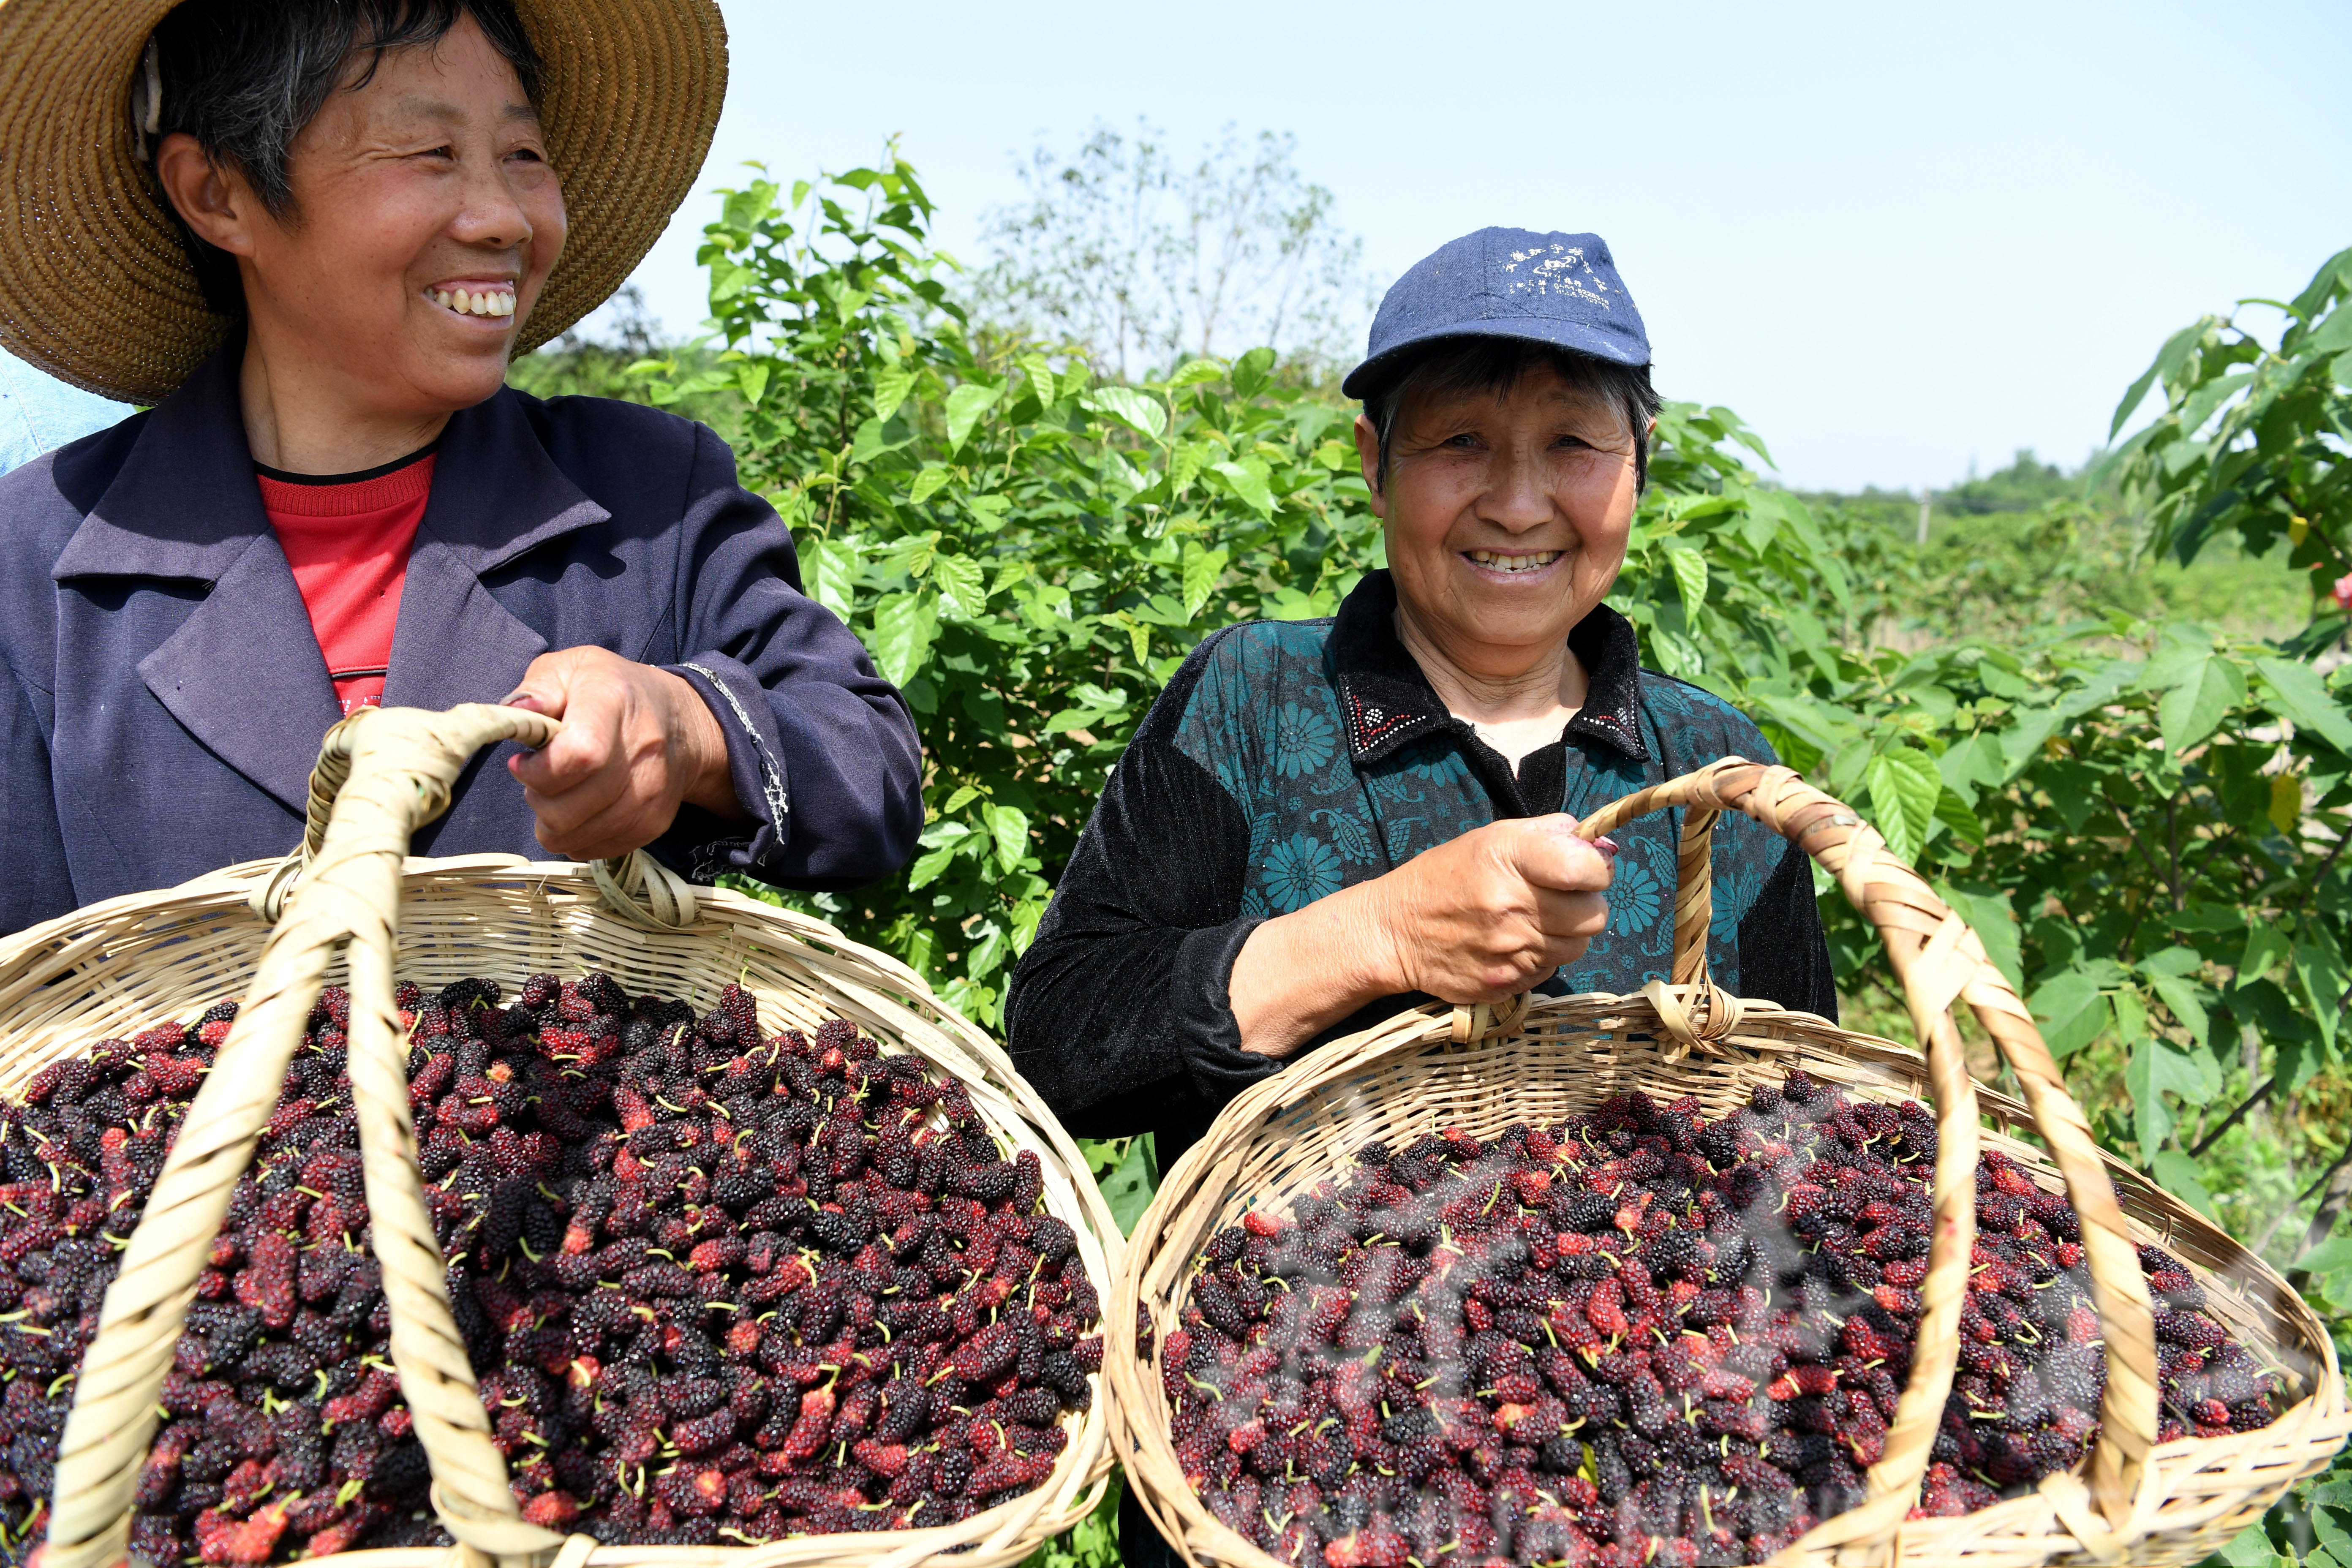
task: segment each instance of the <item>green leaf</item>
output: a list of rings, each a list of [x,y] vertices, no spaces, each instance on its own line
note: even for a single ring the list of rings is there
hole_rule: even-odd
[[[980,793],[977,787],[968,784],[959,787],[939,809],[941,816],[949,816],[960,810],[971,800],[977,797]]]
[[[987,596],[982,588],[982,570],[979,563],[963,555],[943,553],[936,558],[931,568],[931,578],[950,613],[964,618],[976,618],[984,611]]]
[[[2278,1568],[2284,1560],[2272,1544],[2262,1523],[2258,1521],[2236,1535],[2216,1555],[2216,1560],[2227,1568]]]
[[[2322,1046],[2332,1051],[2335,1047],[2342,1007],[2348,983],[2345,960],[2330,942],[2298,942],[2294,946],[2294,970],[2319,1029]]]
[[[1027,815],[1015,806],[992,802],[982,809],[982,821],[993,839],[1000,868],[1008,874],[1017,868],[1029,849],[1029,824]]]
[[[945,404],[946,416],[945,422],[950,452],[956,452],[961,448],[982,415],[1001,398],[1003,390],[1001,385],[967,382],[950,393]]]
[[[2352,756],[2352,718],[2346,715],[2343,700],[2329,690],[2323,677],[2309,665],[2297,661],[2264,657],[2252,661],[2275,702],[2277,710],[2302,729],[2315,731],[2338,751]],[[2352,309],[2338,313],[2352,317]]]
[[[1130,1234],[1149,1206],[1157,1186],[1153,1172],[1152,1134],[1147,1133],[1132,1138],[1119,1164],[1100,1183],[1103,1198],[1123,1233]]]
[[[1202,550],[1197,542],[1188,542],[1183,558],[1182,577],[1182,604],[1188,620],[1198,616],[1223,576],[1230,556],[1224,549]]]
[[[845,536],[813,538],[800,542],[798,551],[803,569],[803,580],[809,595],[846,623],[852,620],[855,603],[855,580],[857,568],[857,547],[854,539]]]
[[[1211,470],[1223,478],[1235,496],[1264,517],[1271,518],[1275,508],[1275,500],[1270,488],[1268,465],[1262,458],[1251,457],[1237,462],[1222,462],[1213,465]]]
[[[2237,967],[2236,984],[2244,986],[2263,978],[2273,968],[2290,956],[2293,947],[2287,935],[2270,923],[2255,922],[2247,926],[2247,940]]]
[[[2069,969],[2041,985],[2031,997],[2030,1009],[2053,1056],[2061,1061],[2098,1037],[2108,1026],[2109,1007],[2096,977],[2080,969]]]
[[[1664,551],[1687,617],[1695,618],[1706,597],[1708,584],[1708,567],[1705,557],[1699,550],[1671,542]]]
[[[925,465],[917,474],[908,489],[908,497],[909,504],[921,505],[950,481],[953,472],[944,464],[931,462]]]
[[[1167,413],[1159,401],[1143,393],[1126,387],[1109,386],[1101,388],[1092,395],[1091,403],[1097,408],[1148,437],[1158,439],[1167,428]]]
[[[2168,754],[2178,761],[2184,753],[2210,736],[2231,708],[2246,697],[2245,677],[2230,659],[2208,656],[2193,672],[2165,694],[2158,706],[2159,726]]]
[[[2202,322],[2181,330],[2168,340],[2156,359],[2127,390],[2113,416],[2108,439],[2112,441],[2158,377],[2169,374],[2180,365],[2203,331]]]
[[[923,668],[939,628],[937,600],[929,593],[902,593],[886,596],[876,608],[872,629],[865,640],[878,671],[895,685],[904,687]]]
[[[1197,478],[1213,449],[1207,442],[1185,442],[1176,447],[1170,459],[1169,480],[1171,497],[1181,495]]]
[[[1865,774],[1874,823],[1896,857],[1914,863],[1925,843],[1945,785],[1932,758],[1909,746],[1898,745],[1872,759]]]
[[[1017,363],[1038,397],[1042,406],[1049,406],[1055,401],[1056,381],[1049,363],[1042,354],[1031,353],[1021,356]]]
[[[1187,362],[1178,368],[1167,384],[1173,390],[1195,384],[1216,382],[1223,378],[1226,373],[1224,366],[1218,361],[1203,358],[1197,358]]]
[[[2352,1236],[2338,1236],[2326,1238],[2296,1259],[2292,1267],[2318,1278],[2352,1270]]]
[[[1254,398],[1268,383],[1276,356],[1273,348],[1263,346],[1247,351],[1234,364],[1231,374],[1231,384],[1237,399]]]
[[[2200,1046],[2208,1043],[2210,1026],[2210,1014],[2203,1004],[2200,988],[2184,978],[2158,974],[2150,977],[2150,986],[2172,1015]]]
[[[919,889],[936,879],[954,858],[957,852],[957,846],[950,845],[928,852],[917,860],[909,872],[908,885],[911,889]]]
[[[2220,1215],[2212,1195],[2203,1184],[2201,1171],[2197,1162],[2177,1148],[2159,1151],[2154,1157],[2150,1168],[2158,1182],[2168,1192],[2185,1200],[2208,1218],[2219,1223]]]
[[[917,371],[904,367],[893,367],[877,373],[873,382],[872,397],[875,417],[887,423],[898,411],[917,381]]]

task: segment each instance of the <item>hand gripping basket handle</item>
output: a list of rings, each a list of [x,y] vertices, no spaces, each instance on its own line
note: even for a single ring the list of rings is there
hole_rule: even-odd
[[[467,1568],[528,1568],[564,1545],[563,1538],[521,1520],[446,1298],[445,1265],[423,1196],[406,1087],[406,1044],[394,1000],[394,963],[404,858],[414,831],[446,808],[456,776],[479,747],[509,739],[542,746],[561,729],[557,721],[520,709],[471,703],[445,712],[363,710],[331,731],[312,795],[313,822],[331,805],[332,818],[310,843],[310,862],[267,942],[236,1021],[187,1113],[106,1298],[60,1444],[45,1568],[107,1568],[124,1560],[134,1490],[156,1426],[157,1397],[236,1183],[250,1163],[336,949],[346,949],[352,997],[348,1055],[373,1238],[392,1315],[391,1354],[434,1476],[432,1500]]]
[[[1720,1037],[1737,1023],[1740,1005],[1707,978],[1706,944],[1712,917],[1708,846],[1721,813],[1738,811],[1797,844],[1830,872],[1885,942],[1919,1039],[1925,1043],[1938,1105],[1939,1154],[1936,1177],[1936,1229],[1923,1304],[1919,1354],[1881,1463],[1871,1472],[1871,1500],[1823,1529],[1894,1502],[1909,1508],[1948,1394],[1973,1220],[1976,1115],[1950,1004],[1965,1000],[2018,1078],[2035,1125],[2049,1144],[2078,1216],[2108,1363],[2100,1435],[2090,1470],[2091,1500],[2115,1531],[2125,1528],[2140,1487],[2159,1417],[2152,1310],[2136,1248],[2085,1121],[2028,1013],[1973,932],[1850,806],[1805,784],[1792,770],[1730,758],[1619,800],[1580,824],[1580,833],[1598,836],[1654,810],[1678,806],[1685,813],[1679,847],[1672,981],[1647,988],[1668,1028],[1693,1044]],[[1939,1280],[1937,1265],[1956,1250],[1960,1268],[1954,1279]],[[1922,1387],[1932,1356],[1940,1365],[1940,1386]],[[1908,1476],[1892,1473],[1900,1446]]]
[[[362,708],[329,731],[310,779],[304,838],[254,889],[248,902],[255,913],[271,925],[278,921],[298,880],[320,852],[336,802],[351,773],[353,747],[363,722],[380,709]],[[641,930],[660,931],[693,925],[698,914],[692,886],[642,849],[591,863],[591,875],[614,913]],[[455,777],[419,781],[434,795],[419,823],[431,820],[446,808]],[[505,739],[520,740],[535,748],[545,743],[562,725],[551,721],[541,733],[492,734],[485,743]],[[470,752],[458,758],[461,770]]]

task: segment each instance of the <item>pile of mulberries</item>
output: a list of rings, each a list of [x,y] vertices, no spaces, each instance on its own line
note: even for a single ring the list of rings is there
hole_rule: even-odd
[[[1434,1568],[1441,1563],[1664,1568],[1759,1563],[1863,1497],[1911,1365],[1928,1249],[1936,1127],[1925,1107],[1858,1101],[1794,1073],[1714,1122],[1688,1098],[1663,1107],[1634,1092],[1550,1127],[1515,1125],[1486,1142],[1457,1131],[1358,1152],[1351,1168],[1297,1201],[1287,1220],[1255,1212],[1213,1237],[1199,1262],[1181,1323],[1159,1348],[1181,1469],[1217,1518],[1285,1562],[1334,1568]],[[1979,1166],[1979,1229],[1956,1380],[1916,1514],[1965,1514],[2083,1460],[2095,1436],[2105,1369],[2074,1214],[2003,1155],[1986,1153]],[[2189,1271],[2155,1248],[2141,1249],[2165,1349],[2166,1436],[2251,1430],[2273,1420],[2271,1378],[2210,1318]]]
[[[956,1521],[1039,1485],[1066,1445],[1064,1416],[1087,1407],[1101,1354],[1097,1300],[1068,1225],[1044,1211],[1037,1154],[1001,1149],[961,1087],[835,1020],[803,1035],[763,1036],[749,994],[729,985],[708,1013],[593,975],[531,978],[509,1006],[491,981],[400,990],[421,1163],[455,1315],[526,1518],[614,1543],[745,1545],[803,1533],[897,1529]],[[163,1422],[138,1488],[131,1549],[148,1563],[253,1564],[365,1548],[448,1543],[428,1507],[429,1472],[388,1358],[389,1315],[373,1257],[345,1059],[349,997],[331,987],[316,1007],[253,1166],[236,1186],[162,1394]],[[0,1561],[19,1562],[42,1540],[59,1436],[102,1299],[174,1134],[236,1011],[233,1002],[43,1069],[0,1121]]]

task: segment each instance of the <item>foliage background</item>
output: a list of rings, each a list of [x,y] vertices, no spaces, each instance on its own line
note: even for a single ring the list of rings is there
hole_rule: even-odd
[[[2352,1190],[2352,1083],[2344,1013],[2352,997],[2352,731],[2336,577],[2352,566],[2345,442],[2352,433],[2352,250],[2325,263],[2272,342],[2224,317],[2183,328],[2122,402],[2116,430],[2151,395],[2164,407],[2087,476],[2067,476],[2031,457],[1940,496],[1922,544],[1914,498],[1800,496],[1769,482],[1769,448],[1727,409],[1669,402],[1614,603],[1636,623],[1650,665],[1712,689],[1755,717],[1785,760],[1861,808],[1971,921],[2040,1019],[2103,1141],[2265,1255],[2342,1328],[2352,1325],[2352,1237],[2334,1234]],[[971,285],[928,244],[931,201],[896,152],[876,166],[786,187],[761,176],[730,194],[706,234],[712,334],[689,345],[561,343],[515,368],[529,390],[634,395],[712,423],[796,531],[808,589],[856,628],[922,721],[929,817],[916,864],[880,887],[803,902],[904,957],[986,1025],[1111,764],[1157,690],[1202,636],[1239,619],[1326,615],[1382,552],[1325,353],[1206,355],[1196,339],[1043,305],[1002,262]],[[2223,1558],[2352,1567],[2352,1468],[2307,1484]],[[1903,1037],[1900,998],[1872,936],[1832,887],[1820,883],[1849,1024]],[[1149,1201],[1152,1153],[1142,1140],[1090,1148],[1123,1222]],[[1051,236],[1032,269],[1063,267],[1091,220],[1042,198],[1006,235]],[[1116,1555],[1103,1518],[1044,1550],[1053,1568]],[[1131,186],[1139,146],[1122,146],[1097,199]],[[2007,1076],[1979,1040],[1979,1076]]]

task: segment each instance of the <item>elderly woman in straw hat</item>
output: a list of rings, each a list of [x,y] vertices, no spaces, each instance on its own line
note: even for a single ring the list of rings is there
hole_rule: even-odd
[[[640,406],[583,397],[541,402],[503,386],[508,360],[577,321],[627,276],[692,182],[725,86],[724,35],[712,0],[15,0],[0,8],[0,125],[13,187],[0,205],[0,345],[68,382],[152,408],[0,478],[0,524],[12,546],[0,577],[0,931],[289,846],[321,732],[356,705],[513,701],[565,720],[554,744],[473,772],[418,850],[604,857],[642,847],[698,879],[732,869],[788,886],[846,886],[888,874],[910,854],[920,822],[919,742],[906,705],[839,620],[802,595],[793,541],[772,508],[737,485],[730,453],[709,429]]]

